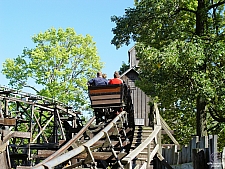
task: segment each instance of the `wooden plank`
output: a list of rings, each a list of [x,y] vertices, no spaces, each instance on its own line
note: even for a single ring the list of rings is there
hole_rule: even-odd
[[[149,124],[146,120],[147,120],[150,112],[149,110],[146,110],[146,106],[147,104],[146,100],[146,96],[144,92],[140,90],[141,98],[142,99],[138,102],[141,102],[141,111],[143,115],[142,118],[146,119],[145,120],[145,126],[147,126]]]
[[[192,161],[191,157],[192,151],[191,144],[189,144],[187,145],[186,154],[187,152],[186,159],[187,164],[188,163]]]
[[[61,145],[67,140],[59,140],[59,145]]]
[[[191,159],[193,159],[192,155],[193,157],[192,149],[196,149],[197,147],[196,143],[199,141],[199,136],[196,136],[192,137],[192,139],[190,143],[191,144],[190,148],[191,146]]]
[[[169,130],[164,123],[161,123],[162,127],[170,138],[173,142],[174,144],[179,145],[179,144],[170,132]],[[157,109],[157,111],[158,111],[158,110]]]
[[[124,158],[123,159],[122,161],[126,164],[131,162],[146,146],[151,143],[153,139],[157,136],[158,132],[162,129],[161,128],[160,126],[155,126],[155,129],[154,130],[147,139],[142,142],[139,146],[132,151]]]
[[[165,160],[160,152],[158,152],[157,156],[159,160],[160,160],[163,165],[162,167],[164,168],[164,166],[168,169],[173,169],[170,165],[166,160],[166,158]],[[160,168],[161,168],[161,167],[160,166]]]
[[[120,94],[114,94],[110,95],[100,95],[90,96],[90,97],[92,101],[95,100],[111,99],[119,99],[123,96]]]
[[[182,151],[180,151],[179,154],[178,161],[179,159],[178,163],[181,164],[182,164]]]
[[[186,146],[182,146],[182,151],[181,149],[182,153],[182,163],[186,163],[187,161],[187,146],[185,145]]]
[[[222,166],[224,166],[225,168],[225,148],[224,146],[222,153]]]
[[[3,137],[7,136],[10,132],[13,132],[12,137],[21,138],[30,138],[30,134],[31,136],[30,132],[24,132],[14,131],[2,130],[3,132]]]
[[[92,101],[92,106],[96,105],[100,105],[113,104],[121,104],[122,103],[121,99],[114,99],[110,100],[96,100]]]
[[[115,85],[110,85],[106,86],[97,86],[89,87],[89,95],[91,102],[92,107],[100,106],[104,106],[109,105],[118,104],[117,106],[123,106],[119,104],[123,104],[122,103],[122,86]]]
[[[193,165],[193,169],[206,169],[208,167],[205,160],[204,155],[204,150],[202,149],[192,149],[192,154],[193,152],[192,159]]]
[[[164,134],[162,135],[167,134],[165,130],[161,130],[161,134]],[[172,130],[167,130],[172,134],[174,134],[174,131]]]
[[[95,160],[116,160],[116,159],[113,154],[112,152],[92,152],[92,154]],[[84,153],[80,154],[74,157],[77,159],[83,159],[87,158],[87,153]],[[123,157],[127,155],[127,153],[120,153],[118,154],[117,155],[118,159],[122,159]]]
[[[12,118],[4,118],[4,125],[7,126],[15,126],[16,124],[16,119]]]
[[[173,164],[175,165],[179,164],[179,152],[175,152],[174,155]]]
[[[142,105],[141,107],[142,103],[142,97],[141,93],[142,93],[140,89],[138,87],[137,92],[137,99],[136,97],[137,101],[137,113],[139,114],[139,118],[145,119],[145,114],[148,114],[146,112],[142,111]]]
[[[42,158],[46,158],[50,156],[51,155],[57,151],[51,150],[38,150],[38,154],[37,157]]]
[[[102,147],[104,145],[105,141],[106,140],[103,141],[102,139],[101,141],[97,141],[94,145],[93,143],[93,147],[98,146]],[[117,146],[121,146],[119,144],[119,141],[111,141],[111,145],[116,148]],[[129,144],[129,142],[125,141],[123,141],[122,144],[122,146],[125,146]],[[91,148],[92,148],[92,147],[91,146]]]
[[[92,117],[80,131],[71,139],[64,145],[53,154],[44,160],[42,161],[38,164],[35,166],[40,166],[45,163],[57,157],[58,156],[59,156],[64,153],[65,153],[65,152],[70,146],[74,144],[77,139],[79,139],[89,126],[91,125],[95,118],[95,117],[96,116]]]
[[[0,152],[1,152],[5,151],[7,147],[7,143],[6,142],[2,142],[0,145]]]
[[[209,144],[208,146],[208,136],[202,136],[204,137],[200,137],[200,146],[199,144],[200,148],[205,149],[203,148],[208,148]]]
[[[170,156],[168,152],[169,152],[169,147],[165,147],[167,148],[164,148],[164,159],[168,161],[168,160]]]
[[[174,145],[175,147],[175,144],[161,144],[162,148],[170,147],[171,149]],[[178,150],[180,150],[180,145],[176,145],[176,148]]]
[[[213,139],[212,137],[211,141],[212,153],[215,154],[217,154],[218,148],[217,149],[217,144],[218,136],[217,135],[213,135]]]
[[[4,118],[0,118],[0,124],[3,125],[4,125]]]
[[[6,152],[5,151],[1,153],[0,154],[0,163],[1,169],[9,169],[7,162],[6,156]]]
[[[144,126],[145,124],[145,119],[143,118],[136,118],[134,119],[135,123],[134,121],[135,125],[140,125]]]
[[[176,160],[174,159],[176,158],[175,154],[177,151],[177,145],[176,145],[172,146],[172,148],[170,149],[170,153],[171,157],[169,158],[171,158],[169,162],[169,164],[173,165]]]
[[[112,93],[121,92],[121,86],[117,86],[119,87],[110,88],[98,89],[90,89],[89,91],[89,95],[97,94],[106,93]]]
[[[181,158],[181,152],[178,152],[177,155],[177,164],[180,164]]]

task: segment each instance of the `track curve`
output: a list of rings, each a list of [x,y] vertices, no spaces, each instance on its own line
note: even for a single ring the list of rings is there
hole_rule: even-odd
[[[68,162],[71,163],[63,168],[67,168],[78,167],[83,165],[96,168],[101,166],[108,167],[118,166],[122,167],[120,159],[126,155],[127,155],[128,150],[131,142],[128,137],[133,137],[129,133],[130,131],[126,124],[127,122],[126,117],[126,113],[127,112],[123,111],[111,121],[99,132],[94,137],[80,145],[80,146],[50,160],[46,160],[46,162],[42,162],[36,166],[32,167],[35,169],[41,169],[58,167],[62,167],[63,163],[67,162],[73,158],[79,160],[75,163]]]

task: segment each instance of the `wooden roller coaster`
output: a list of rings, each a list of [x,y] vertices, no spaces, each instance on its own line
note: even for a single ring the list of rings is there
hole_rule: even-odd
[[[156,104],[154,108],[154,127],[145,127],[135,126],[132,102],[129,89],[125,84],[121,85],[114,85],[89,87],[89,94],[92,106],[95,115],[84,126],[77,112],[59,102],[40,96],[13,90],[5,87],[0,87],[0,131],[1,136],[0,145],[0,163],[2,169],[7,169],[11,168],[20,169],[54,169],[91,168],[124,168],[128,169],[135,168],[153,168],[153,161],[156,156],[162,163],[164,159],[162,155],[161,136],[162,128],[177,146],[178,144],[168,129],[169,128],[160,116]]]

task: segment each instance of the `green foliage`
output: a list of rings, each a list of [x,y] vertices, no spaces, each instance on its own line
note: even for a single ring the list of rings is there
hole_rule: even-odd
[[[123,61],[119,71],[120,75],[122,74],[129,69],[130,65],[125,63],[124,61]]]
[[[128,45],[131,40],[144,43],[151,46],[157,47],[160,45],[165,45],[174,40],[175,39],[180,39],[185,40],[194,33],[195,20],[193,20],[194,14],[193,12],[187,12],[180,9],[186,8],[186,10],[190,11],[193,9],[186,6],[192,4],[197,1],[192,0],[188,0],[184,2],[180,1],[162,0],[164,1],[152,0],[141,0],[135,8],[129,8],[125,10],[125,15],[121,17],[113,16],[111,20],[116,23],[116,27],[112,29],[112,30],[115,35],[111,42],[118,48],[124,44]],[[192,8],[197,8],[195,6]]]
[[[38,94],[55,99],[64,103],[72,105],[75,107],[83,106],[86,102],[85,94],[87,90],[87,80],[95,76],[97,71],[101,70],[103,64],[100,60],[100,58],[97,54],[97,49],[90,35],[83,36],[76,34],[73,28],[59,29],[51,28],[43,33],[39,33],[31,38],[36,45],[36,47],[32,49],[24,48],[22,55],[21,55],[14,59],[7,59],[3,64],[3,68],[2,73],[10,80],[9,83],[12,87],[20,89],[32,78],[35,82],[35,83],[43,87]]]
[[[224,2],[218,0],[212,1],[188,0],[182,1],[174,0],[176,1],[164,0],[160,1],[154,0],[137,0],[135,3],[135,8],[129,8],[125,10],[125,14],[121,17],[113,16],[112,21],[116,23],[116,27],[113,29],[114,37],[111,42],[118,48],[124,44],[128,45],[132,39],[136,42],[137,57],[140,59],[139,65],[140,79],[137,84],[144,92],[152,97],[155,102],[161,102],[161,110],[166,110],[161,114],[173,129],[176,129],[176,138],[183,143],[190,139],[189,137],[195,133],[196,125],[196,116],[197,112],[202,111],[207,114],[207,129],[209,134],[218,134],[220,138],[224,138],[224,126],[225,118],[223,114],[225,107],[225,89],[224,84],[225,76],[224,53],[225,49],[224,34]],[[197,98],[201,98],[205,104],[204,108],[198,105]],[[219,146],[225,146],[224,140]]]

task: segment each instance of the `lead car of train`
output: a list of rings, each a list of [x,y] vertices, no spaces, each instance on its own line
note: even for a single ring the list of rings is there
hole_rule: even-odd
[[[119,112],[124,111],[128,112],[128,115],[131,115],[132,109],[133,109],[132,104],[129,86],[128,86],[124,83],[122,84],[107,85],[101,86],[89,86],[88,88],[88,92],[90,99],[91,103],[91,107],[94,109],[94,113],[96,117],[96,124],[98,124],[102,122],[106,122],[114,118]]]

